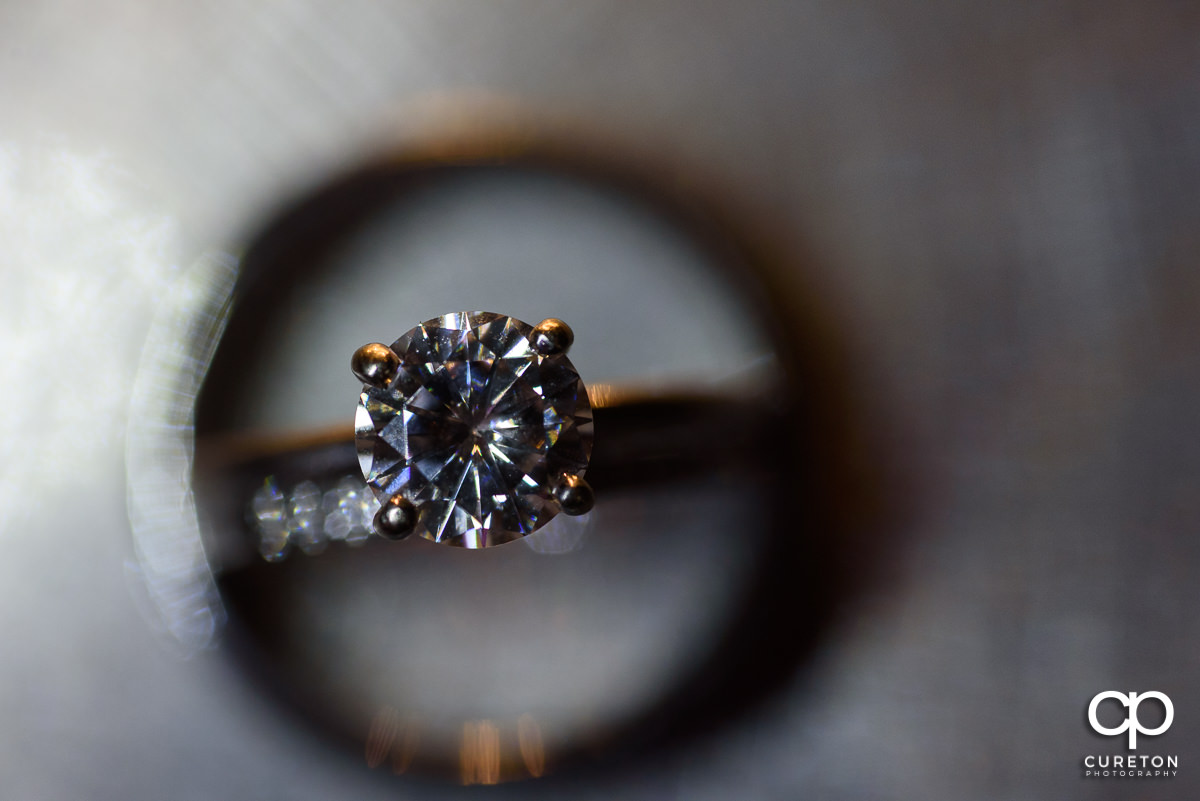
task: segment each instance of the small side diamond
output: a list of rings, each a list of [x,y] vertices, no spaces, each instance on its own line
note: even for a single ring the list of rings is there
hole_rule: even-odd
[[[328,543],[322,524],[323,518],[320,507],[322,498],[320,489],[314,482],[305,481],[295,486],[290,494],[288,508],[289,515],[288,520],[289,540],[307,555],[314,555],[324,551]]]
[[[378,504],[362,482],[351,477],[344,477],[335,487],[324,494],[323,507],[325,514],[323,529],[330,540],[343,541],[350,545],[355,546],[363,544],[371,533],[371,521],[378,508]]]
[[[259,553],[268,561],[280,561],[286,556],[289,545],[285,511],[285,500],[274,479],[269,476],[255,492],[251,500],[250,513],[254,527],[259,535]]]

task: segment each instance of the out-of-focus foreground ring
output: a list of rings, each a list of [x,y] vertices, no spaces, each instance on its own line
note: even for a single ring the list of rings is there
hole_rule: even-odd
[[[769,222],[692,172],[666,169],[658,153],[642,158],[548,128],[503,127],[478,134],[457,130],[410,145],[326,185],[283,211],[254,240],[242,259],[207,259],[185,280],[153,331],[135,393],[129,451],[130,508],[138,559],[150,602],[175,640],[191,651],[215,644],[231,607],[235,617],[268,609],[277,593],[329,566],[336,573],[364,560],[297,560],[296,566],[262,564],[290,549],[315,553],[339,539],[350,544],[369,539],[370,528],[394,539],[411,533],[472,548],[499,544],[538,528],[551,511],[600,514],[609,497],[630,498],[667,482],[701,493],[746,486],[753,488],[754,556],[743,568],[752,576],[723,617],[706,656],[690,660],[687,674],[620,723],[555,745],[548,739],[529,757],[529,720],[471,722],[471,748],[391,737],[395,768],[482,782],[521,778],[602,756],[649,754],[649,746],[681,742],[736,717],[792,677],[865,570],[856,535],[877,499],[862,457],[839,352],[818,301],[779,282],[795,282],[804,262]],[[653,210],[709,255],[753,313],[752,324],[772,349],[768,375],[737,386],[647,389],[597,386],[573,391],[572,424],[559,427],[559,406],[525,395],[545,431],[567,432],[561,465],[534,460],[520,466],[516,453],[554,448],[509,440],[496,449],[483,440],[501,429],[464,417],[453,432],[407,424],[436,393],[414,383],[394,397],[404,408],[383,409],[394,386],[405,383],[404,364],[413,341],[490,326],[517,331],[525,369],[563,362],[573,336],[558,320],[531,326],[501,315],[458,313],[430,319],[390,346],[372,342],[354,355],[352,368],[363,385],[355,443],[351,426],[279,434],[236,431],[222,425],[225,404],[238,397],[238,352],[270,335],[269,322],[238,310],[269,307],[281,282],[303,282],[329,252],[381,206],[446,174],[510,168],[548,171],[611,190]],[[327,732],[344,740],[373,742],[354,714],[317,694],[303,694],[307,673],[299,671],[282,683],[275,674],[267,684]],[[513,466],[502,482],[528,488],[526,508],[485,487],[486,473],[463,463],[501,450]],[[480,769],[478,732],[494,728],[501,744],[510,728],[522,746],[500,746],[495,761]],[[240,628],[237,641],[259,656],[275,642],[249,642],[279,631],[258,620]],[[453,501],[431,456],[442,436],[440,465],[456,471]],[[394,547],[379,541],[380,567],[421,542]],[[451,373],[487,359],[444,359]],[[457,389],[475,387],[474,378],[460,373]],[[459,478],[480,483],[464,494]]]

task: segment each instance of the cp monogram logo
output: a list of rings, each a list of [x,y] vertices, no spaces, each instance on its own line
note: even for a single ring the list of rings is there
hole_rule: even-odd
[[[1091,726],[1098,733],[1108,736],[1116,736],[1128,730],[1128,748],[1134,751],[1138,732],[1147,736],[1155,736],[1163,733],[1172,725],[1174,713],[1173,705],[1170,699],[1163,693],[1154,691],[1139,694],[1135,692],[1124,694],[1114,691],[1107,691],[1096,694],[1091,701],[1088,710],[1088,719]],[[1097,708],[1102,701],[1110,698],[1116,700],[1128,709],[1126,720],[1118,727],[1108,728],[1101,725],[1097,718]],[[1140,723],[1138,717],[1138,707],[1140,703],[1149,698],[1157,699],[1163,705],[1165,715],[1162,723],[1157,728],[1151,729],[1144,728]]]

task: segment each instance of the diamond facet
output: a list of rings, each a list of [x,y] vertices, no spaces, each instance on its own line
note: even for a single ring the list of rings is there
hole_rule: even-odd
[[[461,312],[427,320],[395,341],[391,347],[400,362],[391,384],[382,387],[364,386],[356,415],[356,443],[363,476],[381,502],[398,492],[420,510],[415,532],[426,539],[471,548],[488,547],[523,537],[541,527],[559,511],[553,489],[564,475],[583,476],[592,447],[592,413],[585,388],[569,359],[561,353],[545,355],[537,351],[535,328],[514,318],[488,312]]]

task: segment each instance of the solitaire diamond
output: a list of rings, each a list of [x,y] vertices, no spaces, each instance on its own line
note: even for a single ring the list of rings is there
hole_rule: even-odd
[[[573,486],[586,470],[592,446],[592,413],[584,385],[564,352],[570,343],[569,327],[553,319],[535,327],[510,317],[486,312],[461,312],[427,320],[398,339],[388,348],[376,344],[362,348],[354,371],[370,383],[364,385],[355,419],[357,452],[365,479],[382,503],[398,495],[419,511],[414,531],[429,540],[480,549],[518,539],[538,529],[560,511],[573,512],[562,500],[567,485]]]

